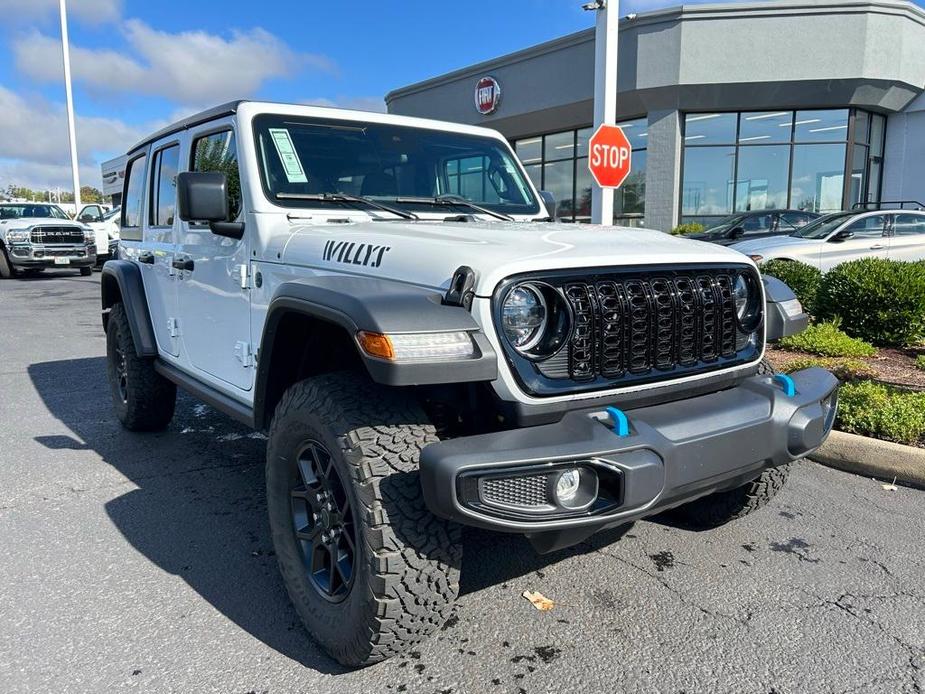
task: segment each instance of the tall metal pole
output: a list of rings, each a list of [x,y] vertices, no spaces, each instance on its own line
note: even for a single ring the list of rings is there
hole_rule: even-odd
[[[595,41],[595,64],[594,125],[595,131],[601,124],[614,124],[616,119],[618,46],[619,0],[597,0],[586,5],[585,9],[593,9],[597,11]],[[609,188],[603,189],[592,181],[592,224],[612,224],[614,191]]]
[[[75,121],[71,80],[68,33],[67,27],[66,0],[59,0],[63,59],[64,75],[68,124],[68,129],[75,208],[75,214],[79,211],[81,203],[77,151]]]

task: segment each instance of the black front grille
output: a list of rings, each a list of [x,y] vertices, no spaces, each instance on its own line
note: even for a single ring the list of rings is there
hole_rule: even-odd
[[[80,244],[84,243],[84,233],[79,227],[59,226],[40,226],[33,228],[31,235],[31,241],[35,244]]]
[[[531,362],[520,357],[507,345],[509,358],[526,390],[539,395],[557,394],[574,390],[588,390],[664,380],[723,368],[756,359],[762,346],[738,328],[733,290],[736,273],[751,270],[741,267],[717,267],[713,266],[588,273],[583,276],[561,272],[548,277],[529,278],[547,283],[559,290],[572,309],[573,323],[570,339],[561,352],[548,360]]]
[[[507,478],[485,478],[481,480],[480,498],[483,502],[503,506],[512,506],[533,507],[544,506],[550,503],[547,492],[548,484],[546,475],[531,475]]]

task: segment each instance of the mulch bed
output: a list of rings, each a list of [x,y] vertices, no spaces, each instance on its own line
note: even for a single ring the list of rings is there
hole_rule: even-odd
[[[903,349],[881,348],[875,357],[857,359],[868,365],[876,375],[875,380],[888,384],[908,389],[925,391],[925,371],[916,366],[916,357],[920,354],[925,354],[925,347]],[[797,359],[808,358],[819,358],[804,352],[782,350],[769,346],[767,350],[767,357],[776,367],[780,368]]]

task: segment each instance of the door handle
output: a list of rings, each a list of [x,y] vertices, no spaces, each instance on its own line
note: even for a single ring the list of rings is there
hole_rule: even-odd
[[[155,260],[155,255],[151,252],[147,251],[139,254],[137,259],[139,263],[150,264],[154,264]]]
[[[172,262],[172,267],[178,270],[193,271],[195,266],[194,261],[190,258],[174,258]]]
[[[874,250],[882,249],[885,247],[884,244],[875,244],[869,247],[871,248],[869,249]]]

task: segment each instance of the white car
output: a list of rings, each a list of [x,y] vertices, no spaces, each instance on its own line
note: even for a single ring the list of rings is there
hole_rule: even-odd
[[[93,229],[98,261],[101,264],[109,258],[111,241],[119,239],[119,216],[116,210],[108,210],[105,206],[94,203],[82,207],[76,218],[80,222]]]
[[[775,259],[798,261],[814,266],[824,272],[841,263],[865,257],[878,257],[904,261],[925,260],[925,210],[889,210],[861,211],[855,210],[827,215],[809,223],[791,235],[765,238],[733,244],[730,248],[747,255],[757,263]]]

